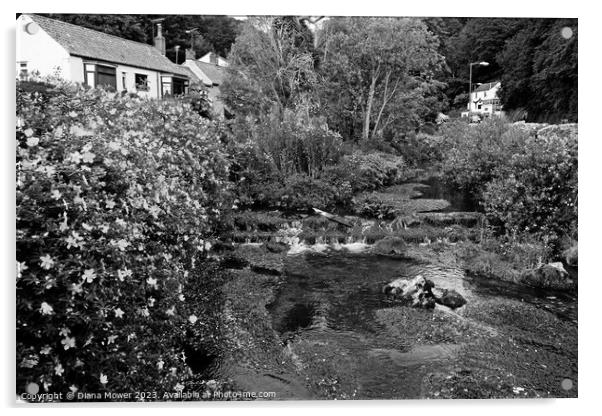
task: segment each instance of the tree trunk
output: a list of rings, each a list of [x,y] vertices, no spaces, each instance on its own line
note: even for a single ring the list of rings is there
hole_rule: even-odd
[[[365,113],[363,136],[362,136],[364,141],[368,140],[370,136],[370,122],[372,107],[373,103],[378,72],[373,72],[372,80],[369,91],[368,96],[367,105]]]

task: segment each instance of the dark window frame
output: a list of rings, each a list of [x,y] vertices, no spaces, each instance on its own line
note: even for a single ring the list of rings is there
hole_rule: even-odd
[[[141,91],[148,91],[150,90],[149,81],[149,77],[147,74],[135,73],[134,80],[135,78],[135,84],[136,90]]]

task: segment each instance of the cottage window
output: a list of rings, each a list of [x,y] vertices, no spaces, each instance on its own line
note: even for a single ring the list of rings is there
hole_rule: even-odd
[[[19,62],[19,74],[18,74],[20,79],[26,79],[28,76],[28,63],[24,61],[23,62]]]
[[[122,89],[125,91],[127,91],[127,87],[126,80],[127,82],[126,72],[122,72],[121,76],[122,84]]]
[[[116,71],[114,67],[112,67],[101,65],[96,65],[96,82],[97,86],[102,86],[114,89],[116,89]]]
[[[145,74],[135,74],[135,81],[136,89],[140,91],[147,91],[149,90],[148,81],[148,76]]]
[[[84,63],[84,78],[86,84],[93,88],[101,86],[110,89],[117,90],[116,70],[115,67],[93,63]]]

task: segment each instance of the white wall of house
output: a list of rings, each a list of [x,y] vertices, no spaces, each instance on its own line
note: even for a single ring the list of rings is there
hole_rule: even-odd
[[[482,102],[486,100],[499,99],[498,92],[502,84],[498,82],[494,86],[494,87],[486,91],[472,92],[470,101],[467,108],[470,112],[482,113],[486,113],[493,114],[493,104],[486,104]],[[481,99],[481,108],[479,108],[479,102],[474,102]]]
[[[26,15],[22,15],[17,19],[16,32],[16,63],[17,77],[21,68],[20,63],[26,63],[26,67],[29,72],[38,71],[43,76],[49,76],[58,74],[65,79],[72,79],[73,63],[69,54],[64,48],[49,35],[45,32]],[[35,33],[28,33],[27,28],[31,31]]]
[[[160,83],[159,72],[145,69],[122,65],[118,65],[116,69],[117,83],[117,90],[120,92],[125,90],[128,92],[135,92],[142,97],[151,98],[157,98],[161,97],[160,90]],[[136,74],[146,75],[147,80],[148,90],[138,89],[135,82],[136,78]],[[122,81],[122,77],[125,73],[125,89]]]
[[[16,76],[18,77],[21,69],[25,68],[20,65],[26,62],[26,69],[30,73],[37,71],[43,76],[59,75],[63,79],[74,82],[85,83],[85,63],[102,63],[95,60],[70,55],[63,47],[25,15],[21,15],[17,20],[16,45]],[[107,65],[115,67],[116,73],[116,88],[118,92],[126,91],[135,92],[144,97],[151,98],[161,98],[161,91],[160,72],[126,65],[107,63]],[[147,90],[138,89],[135,82],[136,74],[146,75],[148,88]],[[32,35],[26,29],[28,24],[35,24],[37,28]],[[125,74],[125,83],[122,81]],[[91,80],[89,84],[93,86]]]
[[[209,63],[214,63],[212,62],[211,61],[211,52],[209,52],[202,57],[198,59],[199,61]],[[217,63],[218,67],[219,66],[227,67],[229,65],[227,61],[223,58],[218,56]]]

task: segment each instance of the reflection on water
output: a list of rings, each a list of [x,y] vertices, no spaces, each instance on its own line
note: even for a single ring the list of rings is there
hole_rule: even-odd
[[[418,182],[424,186],[416,187],[416,190],[420,192],[420,196],[416,197],[416,199],[440,199],[447,200],[450,204],[449,206],[439,211],[442,212],[451,212],[460,211],[464,212],[469,211],[478,211],[478,205],[474,199],[468,192],[456,189],[453,187],[447,184],[439,177],[434,176]]]
[[[467,277],[462,270],[367,254],[321,253],[308,253],[287,258],[287,277],[275,300],[269,307],[274,327],[289,348],[293,348],[306,364],[308,371],[321,372],[326,364],[335,366],[329,373],[341,373],[350,385],[347,389],[360,398],[419,398],[421,381],[429,371],[453,368],[465,339],[454,333],[453,311],[425,310],[402,307],[382,294],[382,286],[398,277],[412,278],[420,274],[433,281],[437,287],[457,290],[471,304],[496,299],[526,302],[534,306],[551,312],[563,319],[576,320],[576,299],[565,294],[537,291],[510,283],[487,280],[473,276]]]

